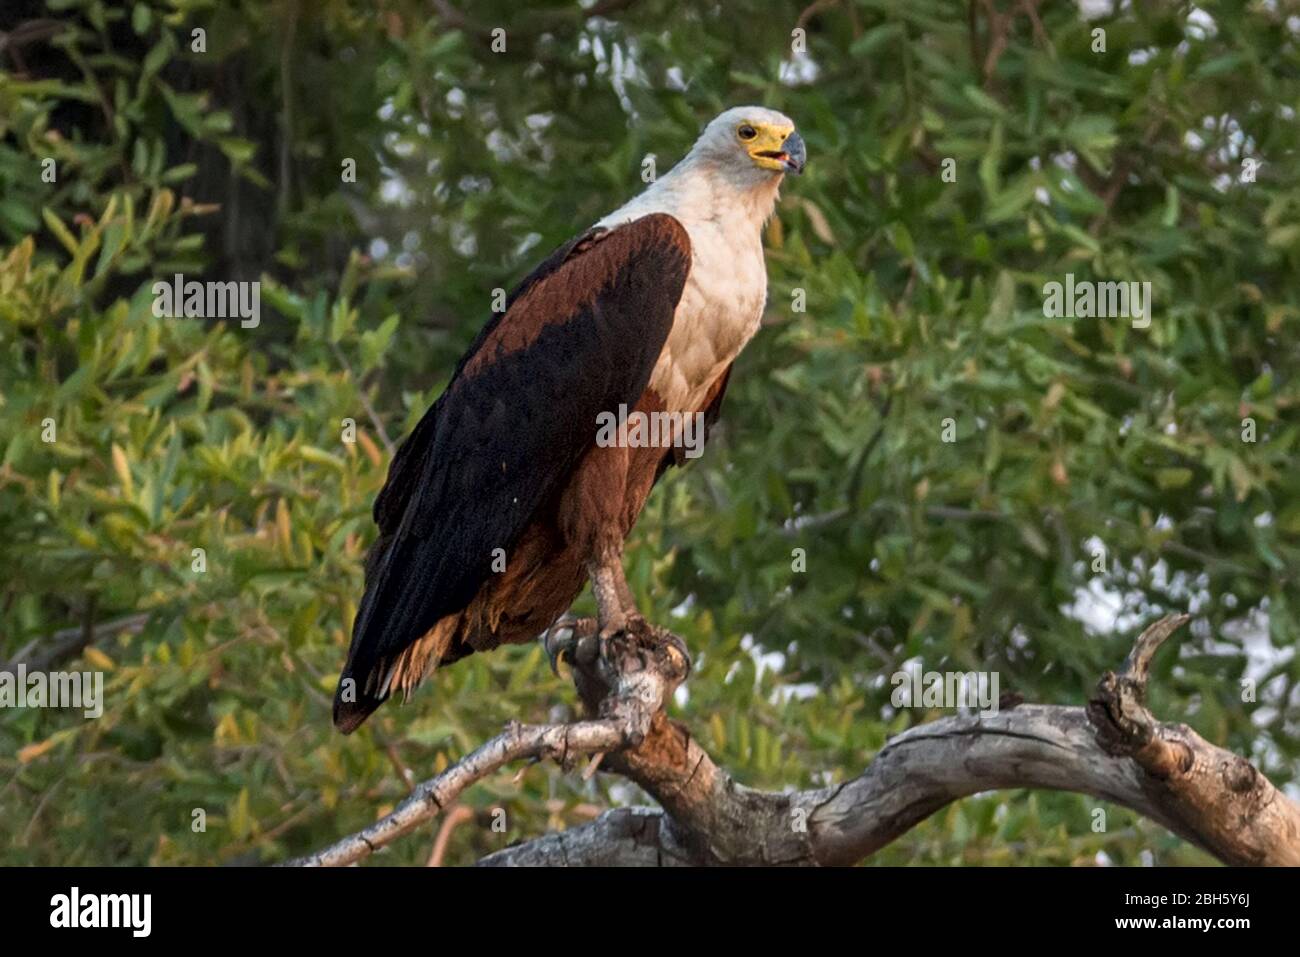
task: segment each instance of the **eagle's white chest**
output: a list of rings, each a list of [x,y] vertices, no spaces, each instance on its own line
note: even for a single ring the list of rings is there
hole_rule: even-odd
[[[715,220],[702,223],[684,223],[692,243],[691,269],[674,318],[674,325],[650,379],[650,386],[665,403],[669,411],[699,411],[711,386],[732,362],[759,327],[766,299],[766,271],[759,231],[724,229]]]
[[[695,151],[637,197],[596,224],[610,229],[652,213],[665,213],[675,218],[686,230],[692,246],[691,266],[668,338],[648,383],[670,412],[700,412],[710,390],[759,327],[766,300],[766,274],[761,235],[764,222],[772,214],[781,178],[751,165],[723,162],[706,152],[698,157]]]

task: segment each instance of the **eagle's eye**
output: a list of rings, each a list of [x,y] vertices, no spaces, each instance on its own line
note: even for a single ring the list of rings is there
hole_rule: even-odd
[[[748,124],[742,124],[737,131],[737,136],[743,141],[755,139],[757,132],[754,127]]]

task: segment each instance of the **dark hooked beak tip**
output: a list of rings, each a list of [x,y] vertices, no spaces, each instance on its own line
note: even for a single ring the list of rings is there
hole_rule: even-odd
[[[800,176],[806,167],[806,149],[804,141],[797,132],[791,132],[782,143],[781,150],[787,155],[784,164],[786,171]]]

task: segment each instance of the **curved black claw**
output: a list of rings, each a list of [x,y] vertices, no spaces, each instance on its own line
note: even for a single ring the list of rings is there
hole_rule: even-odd
[[[693,662],[684,640],[674,633],[658,628],[657,633],[667,644],[681,656],[683,669],[682,680],[689,676],[693,668]]]
[[[552,672],[558,676],[558,666],[567,653],[571,661],[577,659],[585,659],[588,654],[594,654],[594,646],[592,640],[598,635],[598,624],[595,618],[579,618],[567,614],[559,619],[538,638],[547,656]]]

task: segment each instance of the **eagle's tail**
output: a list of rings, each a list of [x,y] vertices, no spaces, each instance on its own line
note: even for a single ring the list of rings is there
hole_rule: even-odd
[[[382,582],[393,571],[388,566],[393,561],[403,565],[403,559],[392,556],[394,536],[380,536],[367,560],[366,589],[357,612],[349,654],[336,691],[333,708],[333,722],[345,734],[350,733],[396,691],[407,697],[424,678],[441,663],[461,657],[470,650],[463,648],[448,654],[461,622],[460,614],[451,614],[436,619],[431,627],[413,626],[410,609],[398,609],[386,595]],[[420,635],[413,642],[404,638],[411,634]],[[410,591],[409,583],[400,583],[404,591]],[[415,579],[427,580],[417,572]],[[417,559],[412,566],[423,567]]]
[[[357,653],[359,643],[355,638],[336,690],[333,705],[333,723],[338,730],[345,734],[349,734],[362,724],[390,695],[382,671],[386,669],[383,661],[368,661],[369,656]],[[362,609],[371,595],[368,591],[362,603]],[[362,613],[359,609],[358,621]]]
[[[378,636],[386,627],[381,614],[375,606],[393,542],[393,536],[380,535],[367,558],[365,579],[366,587],[356,615],[347,660],[336,688],[333,706],[333,723],[343,734],[349,734],[362,724],[389,696],[389,681],[391,665],[375,652],[380,643]]]
[[[333,708],[333,722],[336,728],[344,734],[349,734],[362,724],[387,698],[387,694],[376,695],[360,690],[359,685],[350,684],[353,680],[346,670],[335,697]],[[355,692],[347,696],[353,700],[345,699],[343,690],[345,686],[356,687]]]

